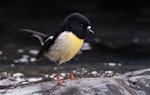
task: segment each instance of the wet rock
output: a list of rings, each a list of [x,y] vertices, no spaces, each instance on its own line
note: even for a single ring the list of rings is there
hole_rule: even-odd
[[[100,77],[94,78],[82,78],[76,81],[69,80],[69,79],[64,81],[66,82],[62,84],[56,84],[58,83],[54,81],[37,83],[25,85],[23,85],[16,87],[11,87],[7,89],[2,89],[0,90],[0,94],[5,95],[149,95],[150,91],[150,67],[149,69],[145,69],[127,73],[118,76],[112,77],[98,78]]]

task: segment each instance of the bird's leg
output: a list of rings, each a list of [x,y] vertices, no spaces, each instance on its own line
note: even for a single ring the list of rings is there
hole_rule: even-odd
[[[56,67],[57,65],[56,70],[57,70],[57,74],[58,76],[60,71],[58,62],[56,62]]]
[[[56,63],[57,67],[57,74],[53,77],[56,78],[57,82],[61,84],[62,83],[64,83],[64,79],[63,81],[59,75],[59,65],[60,64]]]
[[[78,80],[79,78],[74,76],[71,72],[70,72],[68,76],[66,77],[72,80]]]

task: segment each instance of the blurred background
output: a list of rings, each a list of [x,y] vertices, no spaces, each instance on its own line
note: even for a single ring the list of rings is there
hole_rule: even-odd
[[[79,12],[84,15],[88,17],[92,24],[92,28],[95,32],[95,34],[88,34],[85,39],[85,43],[82,48],[78,55],[74,58],[68,63],[60,66],[60,73],[63,75],[67,74],[70,70],[78,76],[83,77],[108,77],[113,76],[127,72],[141,69],[150,67],[150,6],[150,2],[148,1],[145,2],[141,0],[131,1],[121,1],[91,0],[52,0],[47,1],[37,0],[14,0],[10,1],[6,0],[4,1],[0,1],[0,84],[7,86],[14,85],[22,83],[31,83],[37,81],[50,80],[56,72],[56,65],[52,62],[45,58],[37,62],[35,58],[40,48],[40,44],[38,39],[32,37],[28,34],[18,30],[25,28],[35,30],[43,33],[48,34],[56,30],[61,21],[68,15],[73,12]]]

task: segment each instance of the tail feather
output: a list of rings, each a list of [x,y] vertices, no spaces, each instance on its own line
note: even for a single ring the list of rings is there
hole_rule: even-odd
[[[27,32],[31,34],[33,34],[31,35],[39,39],[40,42],[43,47],[44,44],[45,37],[46,38],[49,36],[46,34],[44,34],[33,30],[27,29],[21,29],[18,31],[22,31]]]

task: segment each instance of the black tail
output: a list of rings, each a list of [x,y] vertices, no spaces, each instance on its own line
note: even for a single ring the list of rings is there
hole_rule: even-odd
[[[44,45],[44,41],[48,36],[49,35],[45,34],[32,30],[28,29],[19,29],[19,31],[27,32],[31,34],[33,34],[31,35],[39,39],[42,46]]]

